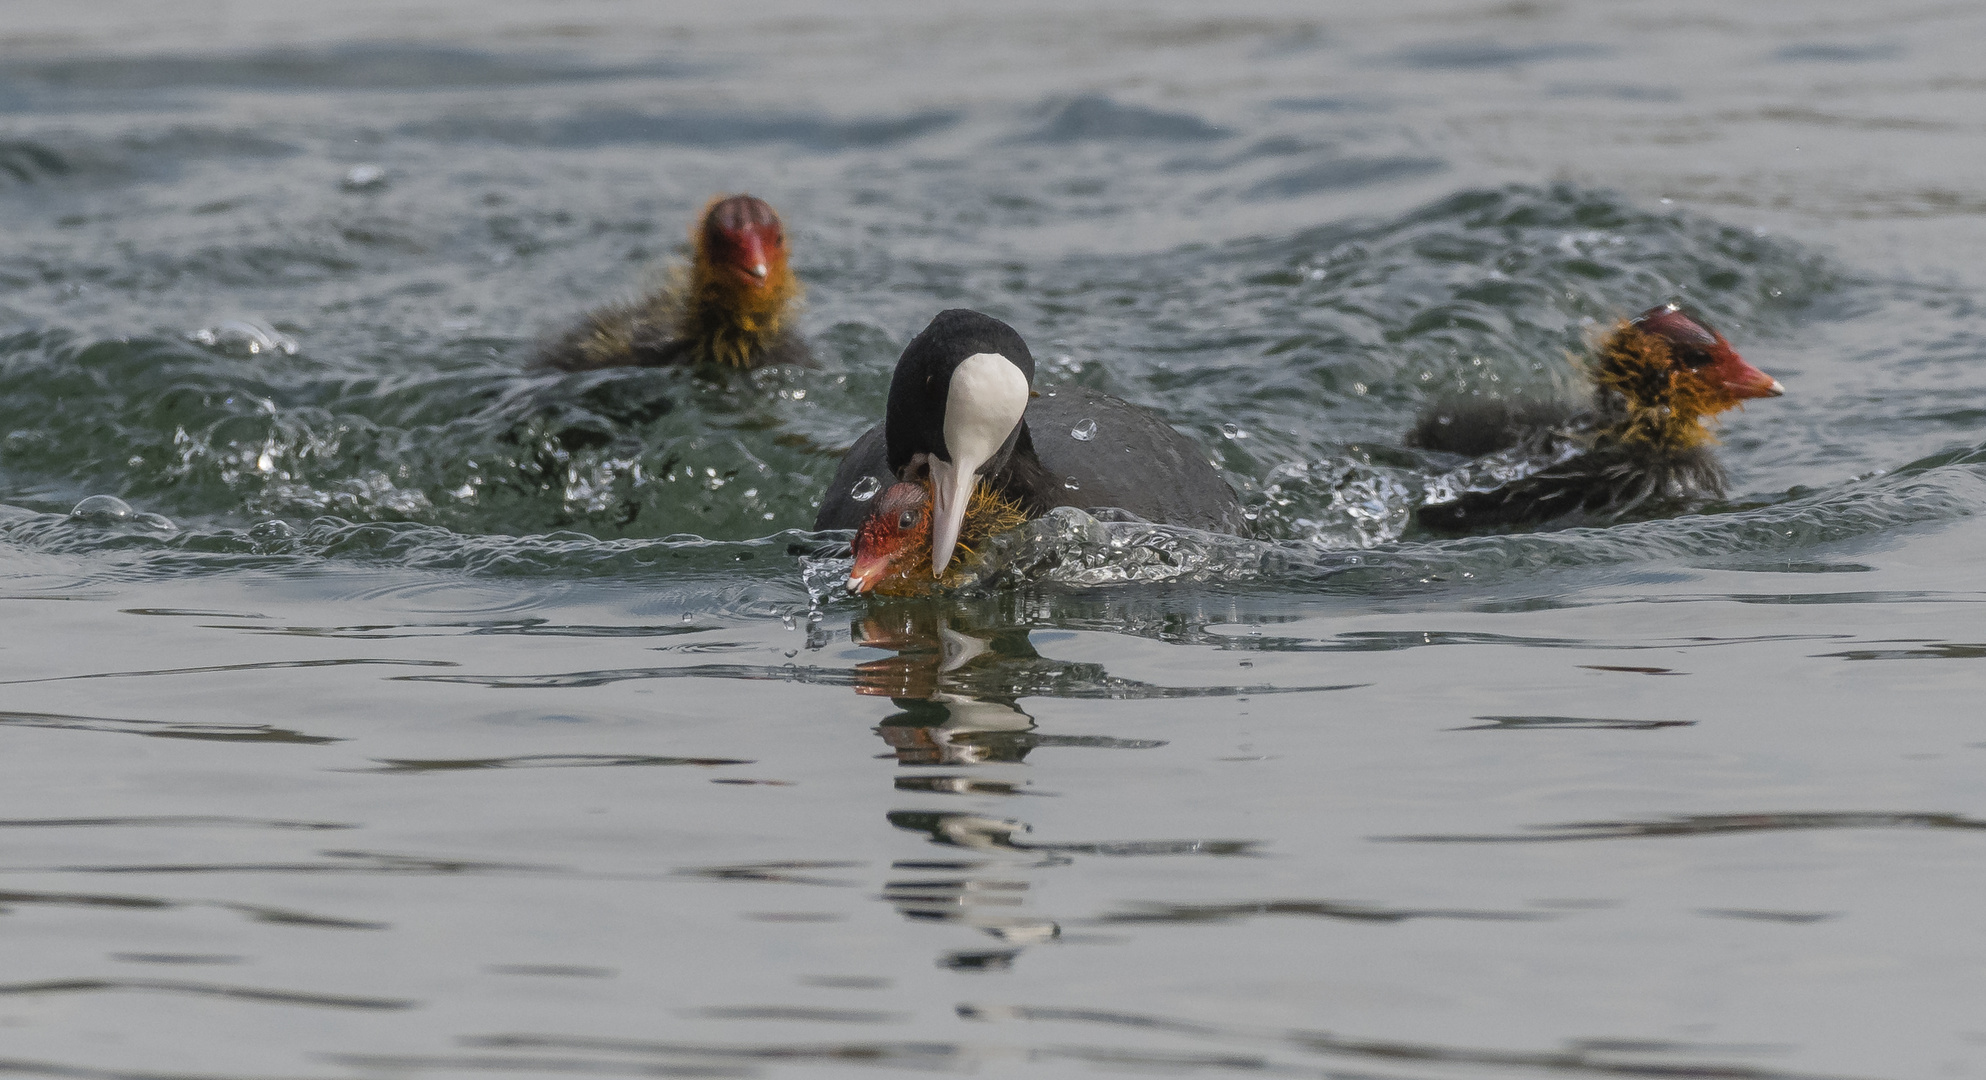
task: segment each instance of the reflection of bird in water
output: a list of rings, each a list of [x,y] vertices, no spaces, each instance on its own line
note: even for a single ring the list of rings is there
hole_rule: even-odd
[[[596,309],[541,351],[540,364],[565,371],[685,365],[743,369],[776,364],[805,364],[810,358],[806,344],[790,326],[792,309],[802,290],[789,268],[783,227],[776,213],[764,200],[744,194],[714,198],[691,233],[693,259],[688,269],[677,268],[664,286],[636,301]]]
[[[1779,396],[1784,387],[1744,361],[1721,335],[1671,303],[1619,324],[1598,346],[1587,367],[1595,395],[1590,403],[1483,401],[1441,403],[1424,413],[1405,439],[1408,446],[1473,457],[1499,483],[1491,489],[1438,491],[1415,515],[1422,527],[1451,532],[1531,524],[1574,512],[1615,519],[1658,501],[1722,497],[1726,477],[1711,449],[1716,440],[1704,422],[1748,399]]]
[[[950,567],[976,492],[983,488],[1030,519],[1055,507],[1116,508],[1149,521],[1231,533],[1243,532],[1245,523],[1238,499],[1197,446],[1147,409],[1083,388],[1070,387],[1036,397],[1032,388],[1034,364],[1025,342],[1010,326],[978,312],[956,309],[943,312],[907,345],[895,368],[884,422],[863,435],[845,456],[820,505],[817,530],[861,528],[874,512],[866,500],[900,480],[927,483],[931,509],[928,537],[929,577],[942,578]],[[850,589],[863,592],[864,583],[851,577]]]
[[[1035,744],[1025,739],[999,738],[997,734],[1033,731],[1034,719],[1013,704],[975,700],[947,694],[937,694],[925,699],[896,699],[902,711],[882,721],[877,730],[902,765],[960,765],[1021,761]],[[967,783],[953,786],[961,791],[978,790],[978,785]]]
[[[857,666],[856,690],[860,694],[890,697],[899,710],[877,726],[901,767],[895,790],[933,796],[1016,796],[1030,793],[1015,766],[1041,745],[1144,750],[1165,745],[1159,740],[1042,735],[1017,702],[1025,696],[1128,698],[1242,691],[1236,687],[1172,689],[1109,676],[1100,665],[1054,661],[1037,654],[1026,626],[1008,621],[988,630],[961,631],[952,620],[972,617],[962,604],[884,600],[871,605],[852,627],[852,642],[896,654]],[[953,853],[898,861],[893,868],[907,874],[886,884],[883,896],[908,919],[954,922],[974,928],[1000,941],[999,949],[953,951],[940,959],[941,965],[966,971],[1009,967],[1026,945],[1061,937],[1058,921],[1024,910],[1032,882],[1014,873],[1065,865],[1076,856],[1246,855],[1256,846],[1247,840],[1031,841],[1028,823],[970,809],[919,808],[891,810],[888,822]]]
[[[1000,656],[1016,651],[1029,658],[1036,657],[1024,630],[1010,631],[988,639],[959,633],[928,612],[883,613],[858,623],[852,637],[865,646],[898,650],[896,656],[857,665],[857,693],[891,697],[902,711],[881,722],[877,731],[894,750],[901,765],[973,764],[994,761],[1019,761],[1032,747],[1032,743],[984,736],[988,733],[1015,733],[1032,731],[1034,719],[1018,708],[1016,697],[967,696],[941,690],[941,680],[991,651]],[[902,615],[902,621],[891,625],[889,614]]]
[[[1019,709],[1014,698],[951,693],[941,688],[952,675],[980,662],[994,663],[1007,654],[1036,658],[1024,628],[1008,628],[985,637],[961,633],[925,604],[884,607],[856,623],[851,638],[868,647],[895,650],[895,656],[858,665],[857,692],[891,698],[901,711],[883,720],[877,729],[902,766],[963,766],[1019,762],[1034,745],[1024,737],[1035,728],[1033,718]],[[1021,946],[1058,937],[1061,927],[1053,920],[1012,910],[1023,905],[1030,882],[1005,876],[999,864],[920,861],[896,864],[898,869],[925,871],[923,875],[889,881],[883,895],[907,919],[964,923],[1005,943],[1008,949],[952,951],[939,961],[946,967],[981,970],[1010,966]],[[892,826],[925,833],[936,843],[984,852],[1019,851],[1010,838],[1027,825],[972,813],[895,810],[888,815]],[[898,790],[938,794],[1019,794],[1017,785],[970,775],[926,773],[895,785]]]

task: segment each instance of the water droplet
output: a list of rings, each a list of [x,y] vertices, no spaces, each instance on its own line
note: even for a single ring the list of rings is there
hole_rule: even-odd
[[[1076,482],[1072,480],[1065,480],[1063,486],[1066,490],[1075,491],[1080,490],[1080,485]]]
[[[341,186],[348,191],[364,191],[377,190],[385,186],[386,171],[380,166],[375,164],[362,164],[353,167],[346,173],[341,182]]]
[[[853,488],[849,494],[852,499],[859,502],[866,502],[873,498],[881,489],[881,480],[873,475],[862,478]]]
[[[1088,442],[1094,439],[1097,429],[1097,422],[1092,418],[1084,418],[1073,427],[1070,432],[1070,437],[1078,441]]]
[[[1242,433],[1236,424],[1230,423],[1224,423],[1221,427],[1222,437],[1232,440],[1240,438]]]

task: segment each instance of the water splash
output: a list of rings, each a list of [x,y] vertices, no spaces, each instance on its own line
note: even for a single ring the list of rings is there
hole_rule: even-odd
[[[293,356],[299,352],[299,345],[295,339],[267,324],[256,320],[226,320],[214,326],[193,331],[186,336],[189,341],[233,355],[254,356],[269,353]]]

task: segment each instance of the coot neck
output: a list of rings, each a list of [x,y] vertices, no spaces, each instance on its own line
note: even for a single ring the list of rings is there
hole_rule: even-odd
[[[1058,486],[1057,481],[1042,464],[1032,442],[1030,431],[1025,418],[1020,425],[1012,450],[1003,466],[986,477],[989,486],[1006,499],[1018,503],[1029,518],[1039,517],[1053,505],[1053,496]]]

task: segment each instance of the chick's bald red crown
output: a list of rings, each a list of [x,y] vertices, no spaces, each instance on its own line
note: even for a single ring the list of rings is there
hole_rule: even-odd
[[[1650,309],[1630,321],[1632,327],[1664,339],[1670,346],[1671,354],[1678,366],[1714,380],[1732,400],[1781,396],[1785,390],[1777,380],[1744,361],[1730,343],[1718,332],[1684,311],[1678,304],[1670,303]]]
[[[786,254],[783,227],[777,214],[768,203],[747,193],[715,199],[703,215],[701,243],[711,261],[735,272],[747,287],[767,284],[785,270]]]

